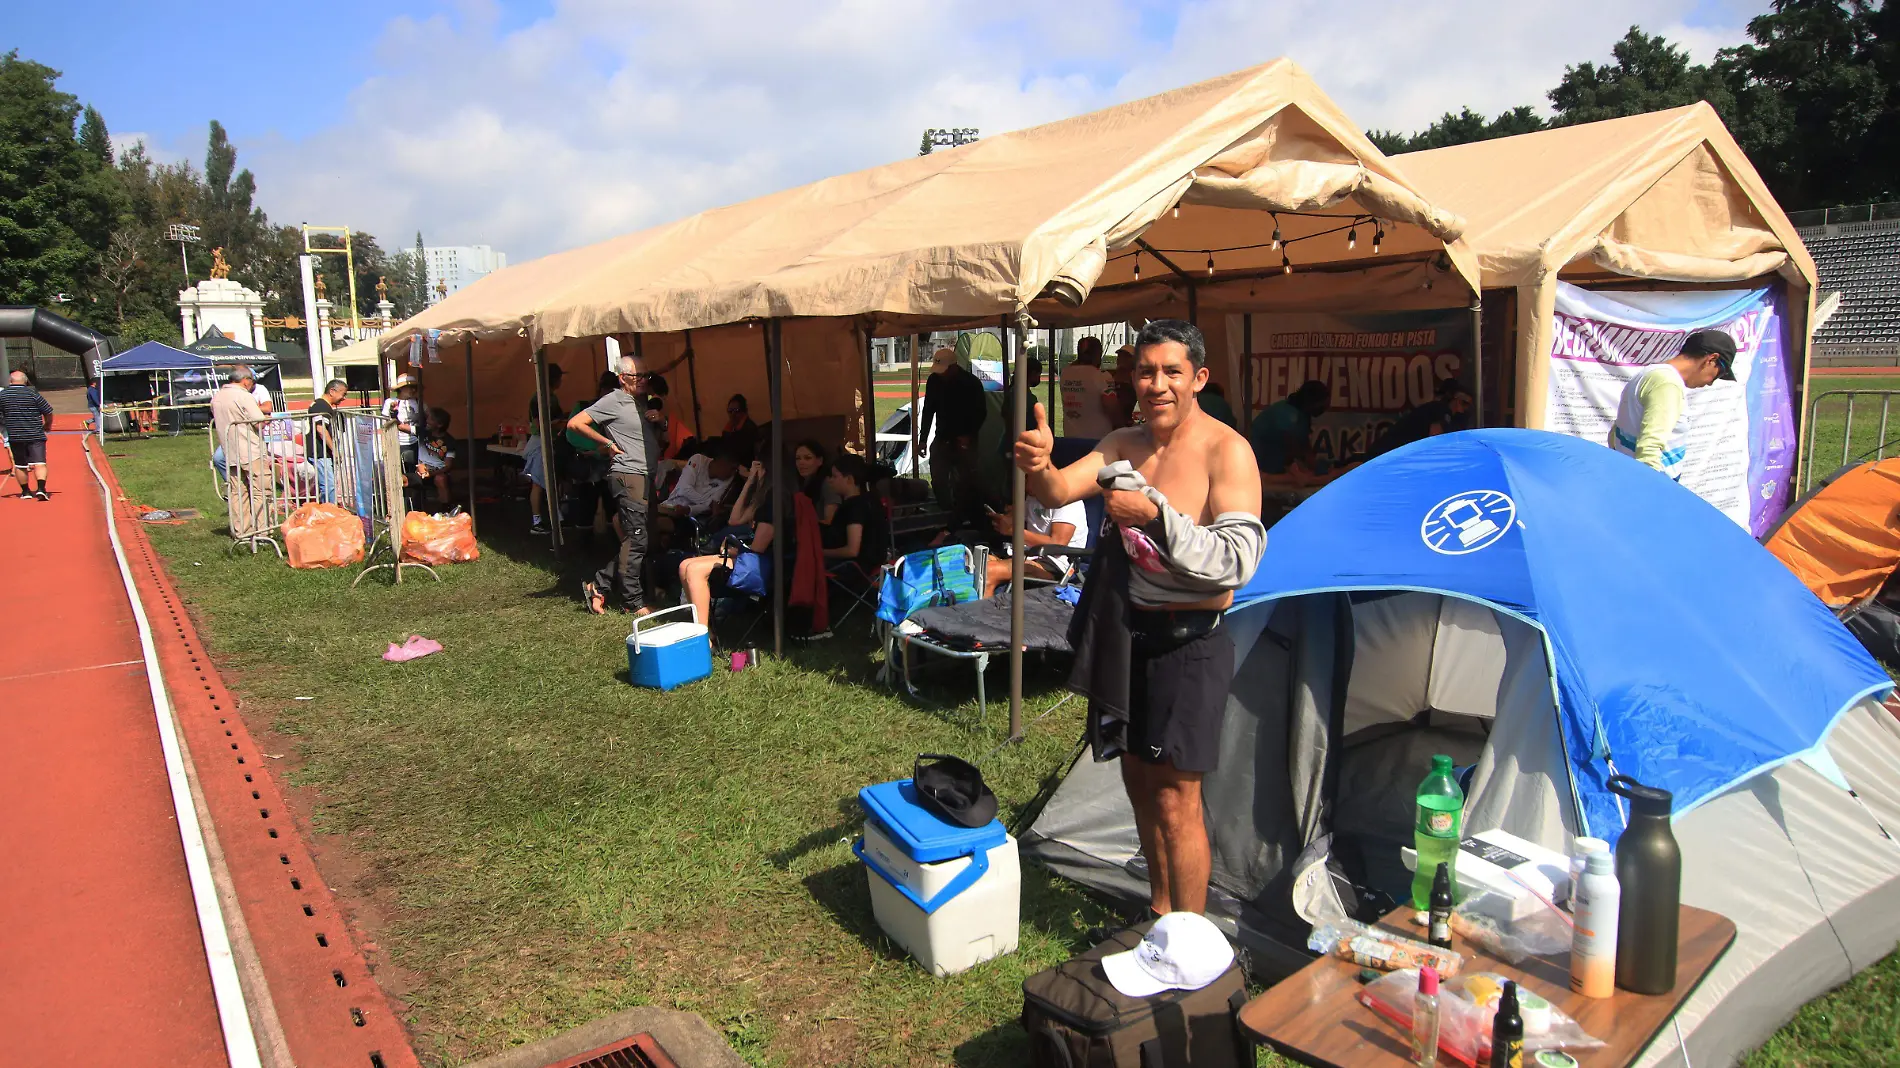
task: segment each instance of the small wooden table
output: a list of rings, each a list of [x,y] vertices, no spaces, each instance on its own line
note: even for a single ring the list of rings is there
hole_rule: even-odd
[[[1677,981],[1670,995],[1645,996],[1619,990],[1609,999],[1587,999],[1570,991],[1567,955],[1555,960],[1532,958],[1517,966],[1503,963],[1455,939],[1453,948],[1467,957],[1461,975],[1488,971],[1512,978],[1576,1020],[1585,1031],[1607,1044],[1597,1049],[1571,1051],[1583,1068],[1623,1068],[1634,1061],[1722,956],[1735,937],[1735,924],[1719,914],[1685,905],[1681,909]],[[1357,1001],[1359,967],[1332,956],[1315,961],[1245,1005],[1237,1016],[1244,1032],[1294,1062],[1319,1068],[1401,1068],[1409,1063],[1409,1035]],[[1403,906],[1386,917],[1379,926],[1421,941],[1421,929],[1412,923],[1413,910]],[[1439,1064],[1457,1063],[1440,1051]]]

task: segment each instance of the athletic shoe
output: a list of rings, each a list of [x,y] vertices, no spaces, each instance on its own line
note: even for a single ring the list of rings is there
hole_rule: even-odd
[[[530,533],[535,534],[548,534],[550,529],[543,519],[537,517],[531,524]]]
[[[45,491],[36,491],[34,497],[39,501],[50,501],[50,495]]]

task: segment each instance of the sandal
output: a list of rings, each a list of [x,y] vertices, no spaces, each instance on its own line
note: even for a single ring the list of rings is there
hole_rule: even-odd
[[[589,581],[583,584],[583,602],[589,613],[597,615],[604,615],[606,611],[606,598],[594,582]]]

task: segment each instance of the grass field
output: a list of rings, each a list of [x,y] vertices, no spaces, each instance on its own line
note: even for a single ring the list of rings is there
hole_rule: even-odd
[[[980,758],[1001,741],[1003,709],[993,705],[987,731],[973,728],[974,704],[925,711],[892,697],[873,682],[873,653],[859,616],[832,643],[664,695],[625,684],[624,617],[588,617],[574,594],[610,547],[597,542],[560,561],[525,533],[525,515],[485,510],[481,562],[442,569],[443,580],[347,588],[353,572],[291,572],[272,557],[227,557],[216,519],[150,530],[259,741],[280,753],[315,833],[325,874],[367,928],[379,977],[402,1002],[424,1063],[452,1065],[637,1004],[657,1004],[699,1011],[754,1065],[1020,1065],[1026,1058],[1017,1016],[1021,978],[1082,948],[1082,933],[1106,917],[1100,906],[1071,886],[1026,866],[1022,949],[948,981],[928,978],[876,933],[861,868],[850,855],[858,786],[907,774],[915,753],[940,750]],[[1900,964],[1893,958],[1808,1008],[1748,1062],[1757,1068],[1891,1063],[1900,1044]],[[218,512],[196,438],[112,442],[113,462],[128,493],[146,505]],[[1080,728],[1073,701],[1032,725],[1025,744],[997,752],[983,766],[1010,819],[1059,771]],[[446,652],[401,666],[379,660],[383,646],[412,632],[441,640]],[[1030,716],[1056,708],[1060,678],[1043,671],[1030,679]],[[972,693],[961,664],[936,690],[954,701]]]

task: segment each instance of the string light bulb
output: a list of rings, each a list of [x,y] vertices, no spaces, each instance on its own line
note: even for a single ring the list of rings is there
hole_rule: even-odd
[[[1349,228],[1348,237],[1348,250],[1350,251],[1356,248],[1356,224]]]
[[[1282,251],[1282,266],[1283,274],[1290,275],[1293,271],[1293,267],[1284,249]]]
[[[1276,249],[1280,249],[1282,245],[1282,237],[1280,228],[1276,214],[1272,216],[1274,225],[1272,236],[1271,248]]]
[[[1172,217],[1176,219],[1180,218],[1180,208],[1178,203],[1172,207]]]
[[[1375,255],[1379,254],[1383,236],[1382,226],[1375,225],[1375,232],[1373,242],[1372,251]]]
[[[1140,252],[1138,251],[1134,254],[1133,277],[1135,281],[1140,281],[1141,277],[1141,271]]]
[[[1212,251],[1208,251],[1207,256],[1207,272],[1210,277],[1215,274],[1215,261]]]

